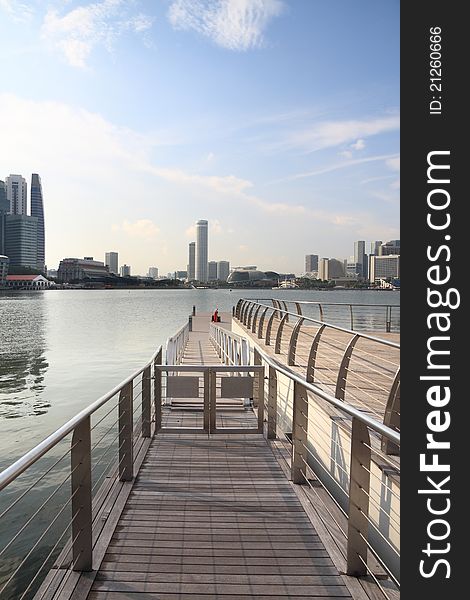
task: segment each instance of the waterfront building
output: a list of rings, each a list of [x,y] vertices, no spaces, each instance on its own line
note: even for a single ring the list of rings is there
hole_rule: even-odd
[[[119,275],[118,254],[117,252],[106,252],[105,255],[105,265],[109,268],[109,272],[116,275]]]
[[[48,269],[47,272],[47,277],[50,278],[54,278],[54,279],[58,277],[58,270],[56,269]]]
[[[265,272],[255,269],[239,268],[235,268],[230,274],[226,282],[236,287],[271,287],[278,284],[279,278],[279,274],[271,271]]]
[[[6,187],[5,182],[0,180],[0,255],[3,255],[5,252],[4,244],[5,236],[5,217],[9,212],[10,208],[10,204],[7,198],[6,191]]]
[[[27,184],[25,179],[20,175],[12,174],[5,179],[7,198],[10,204],[9,213],[12,214],[27,215]]]
[[[125,264],[120,267],[120,276],[123,277],[130,277],[131,275],[131,268],[129,265]]]
[[[0,288],[4,287],[6,285],[6,281],[8,273],[9,265],[9,259],[8,257],[4,255],[0,255]]]
[[[31,181],[31,216],[38,218],[37,229],[37,269],[44,273],[45,267],[45,231],[44,210],[41,180],[38,174],[33,173]]]
[[[400,278],[400,255],[396,255],[388,254],[390,255],[370,256],[370,274],[369,279],[371,283],[379,282],[383,279],[389,279]]]
[[[354,244],[354,262],[360,265],[359,274],[360,278],[367,278],[368,272],[368,258],[366,252],[366,245],[365,241],[356,241]]]
[[[217,280],[221,281],[226,282],[229,276],[230,272],[230,265],[229,261],[218,261],[217,266]]]
[[[79,281],[86,279],[101,279],[109,276],[109,269],[103,262],[95,261],[90,257],[85,257],[84,259],[74,258],[65,258],[60,262],[58,270],[58,280],[62,283],[67,283]]]
[[[196,242],[190,242],[189,245],[188,268],[187,266],[188,274],[188,281],[192,281],[196,279],[196,270],[195,266],[196,254]]]
[[[400,255],[400,240],[392,240],[380,245],[379,250],[379,256],[396,255]]]
[[[355,261],[354,257],[350,257],[346,262],[345,269],[345,277],[352,279],[357,279],[362,276],[360,275],[361,271],[361,265]]]
[[[176,272],[176,279],[186,280],[188,275],[187,271],[183,270],[179,270],[177,271]]]
[[[40,290],[48,288],[56,284],[50,281],[42,275],[8,275],[6,279],[6,287],[19,290]]]
[[[320,280],[324,280],[328,281],[331,280],[345,277],[345,267],[344,262],[337,259],[331,258],[321,258],[319,261],[319,266],[318,277]]]
[[[153,279],[155,280],[158,279],[159,273],[159,269],[156,267],[149,267],[148,272],[148,276]]]
[[[217,262],[215,261],[209,261],[208,266],[208,281],[216,281],[217,279]]]
[[[310,254],[305,256],[305,272],[308,273],[318,272],[318,262],[319,258],[318,255],[312,254]]]
[[[9,214],[5,216],[4,254],[8,256],[10,260],[10,266],[27,267],[33,269],[37,269],[37,244],[38,218],[22,214]]]
[[[375,242],[371,242],[370,254],[373,255],[378,256],[380,247],[382,245],[382,241],[373,241]]]
[[[196,224],[196,243],[195,266],[196,270],[195,275],[195,279],[203,283],[208,281],[208,220],[198,220]]]

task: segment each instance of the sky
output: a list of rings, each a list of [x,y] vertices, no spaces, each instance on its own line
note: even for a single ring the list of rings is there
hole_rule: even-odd
[[[131,264],[133,274],[145,274],[150,266],[158,266],[161,273],[186,269],[189,242],[195,239],[195,221],[209,220],[209,260],[229,260],[232,265],[256,265],[261,269],[302,274],[306,253],[344,259],[352,254],[354,241],[399,239],[399,0],[98,0],[91,2],[68,0],[0,0],[0,178],[20,173],[30,182],[33,171],[41,175],[45,205],[47,266],[55,269],[62,258],[90,256],[103,261],[105,251],[119,251],[119,263]]]

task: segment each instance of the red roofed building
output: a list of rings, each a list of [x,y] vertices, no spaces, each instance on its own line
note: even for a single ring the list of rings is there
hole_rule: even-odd
[[[27,290],[39,290],[49,288],[55,284],[41,275],[8,275],[6,279],[6,284],[8,288]]]

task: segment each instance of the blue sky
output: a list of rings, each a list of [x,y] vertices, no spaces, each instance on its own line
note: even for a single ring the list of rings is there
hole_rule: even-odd
[[[46,203],[47,264],[54,268],[62,257],[92,255],[101,259],[105,251],[116,250],[135,273],[145,273],[151,264],[164,271],[186,268],[188,242],[194,238],[193,222],[202,217],[210,220],[209,258],[301,274],[307,252],[342,259],[352,254],[353,241],[399,238],[399,1],[393,0],[167,0],[28,1],[0,0],[0,59],[2,66],[0,99],[0,179],[11,173],[41,173]]]

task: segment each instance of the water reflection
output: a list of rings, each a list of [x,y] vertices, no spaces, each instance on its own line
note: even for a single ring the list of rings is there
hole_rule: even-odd
[[[45,308],[44,292],[32,293],[28,292],[23,294],[17,293],[8,293],[0,295],[0,322],[1,328],[0,351],[0,418],[10,419],[26,416],[34,416],[45,414],[50,406],[44,395],[44,379],[46,371],[49,365],[45,358],[47,315]]]

